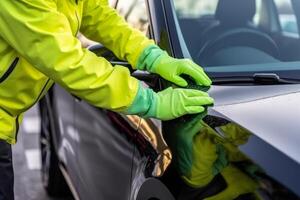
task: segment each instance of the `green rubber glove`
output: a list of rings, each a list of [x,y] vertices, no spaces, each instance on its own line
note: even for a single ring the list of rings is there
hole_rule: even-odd
[[[209,86],[212,83],[208,76],[205,73],[202,68],[189,59],[176,59],[169,56],[165,51],[161,50],[158,46],[154,45],[149,45],[143,52],[139,58],[137,65],[137,69],[142,70],[146,70],[153,73],[159,74],[163,78],[177,85],[185,88],[188,84],[186,80],[179,76],[184,74],[189,76],[194,79],[195,83],[199,85]]]
[[[151,117],[163,120],[169,120],[174,119],[187,114],[194,114],[203,112],[206,109],[202,106],[211,105],[215,102],[206,92],[190,89],[182,89],[178,88],[174,89],[170,87],[160,92],[156,93],[152,90],[148,88],[144,88],[141,84],[140,86],[137,95],[133,103],[124,113],[127,114],[135,114],[147,118]]]
[[[189,89],[182,89],[178,88],[174,89],[170,87],[156,94],[156,100],[155,111],[147,115],[149,116],[157,118],[164,120],[169,120],[174,119],[187,114],[195,114],[200,113],[205,111],[204,105],[205,106],[214,104],[214,100],[205,92]]]

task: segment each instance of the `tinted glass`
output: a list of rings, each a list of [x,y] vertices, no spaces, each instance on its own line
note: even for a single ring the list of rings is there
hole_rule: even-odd
[[[273,3],[278,5],[279,12],[269,7],[266,0],[173,0],[176,13],[183,37],[190,54],[194,60],[196,62],[204,67],[209,71],[216,70],[220,72],[229,72],[233,70],[233,67],[242,71],[275,71],[293,68],[300,69],[300,40],[294,37],[282,35],[281,28],[274,25],[274,21],[280,19],[282,30],[297,33],[297,21],[294,13],[299,11],[293,7],[289,0],[277,0]],[[288,1],[288,8],[285,6]],[[269,16],[275,16],[271,19]],[[222,67],[216,68],[218,66]]]
[[[215,13],[218,1],[219,0],[200,1],[195,1],[190,0],[186,1],[176,1],[176,11],[179,17],[184,18],[188,17],[191,18],[197,18],[202,17],[208,15],[214,15]],[[201,13],[200,11],[201,9]]]
[[[298,38],[299,37],[299,33],[298,29],[297,22],[293,7],[292,6],[291,0],[275,0],[275,2],[277,9],[279,17],[279,21],[283,32],[295,34]]]

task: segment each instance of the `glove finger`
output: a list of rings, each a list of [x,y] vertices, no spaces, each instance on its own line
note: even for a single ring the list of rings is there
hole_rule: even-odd
[[[176,75],[177,76],[172,77],[169,81],[173,82],[174,83],[179,86],[184,87],[186,87],[188,84],[186,80],[181,77]]]
[[[195,82],[199,85],[210,86],[212,82],[211,81],[210,79],[203,70],[202,68],[198,67],[193,67],[195,68],[191,69],[192,74],[191,72],[190,76],[194,78]]]
[[[210,86],[212,82],[211,81],[209,77],[206,74],[201,67],[189,60],[188,61],[191,67],[187,67],[183,68],[183,73],[188,75],[192,77],[198,85]]]
[[[182,89],[185,95],[185,96],[190,97],[200,97],[202,96],[207,97],[210,95],[206,92],[200,91],[201,90],[189,89]]]
[[[196,106],[211,105],[214,103],[214,99],[210,97],[190,97],[187,102],[188,106]]]
[[[190,106],[186,107],[186,109],[187,113],[184,114],[194,114],[201,113],[205,111],[205,108],[202,106]]]

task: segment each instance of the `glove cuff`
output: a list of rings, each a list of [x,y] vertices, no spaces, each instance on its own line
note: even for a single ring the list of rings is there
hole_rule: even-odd
[[[126,114],[133,115],[137,115],[141,117],[146,118],[155,117],[156,115],[156,109],[157,95],[152,89],[146,88],[140,82],[137,94],[133,102],[130,107],[126,108],[128,109],[123,112]]]
[[[156,60],[162,55],[168,54],[166,52],[162,50],[156,45],[149,45],[149,46],[145,48],[143,52],[141,54],[138,60],[137,67],[137,69],[142,70],[146,70],[149,72],[154,72],[154,67],[153,67]]]

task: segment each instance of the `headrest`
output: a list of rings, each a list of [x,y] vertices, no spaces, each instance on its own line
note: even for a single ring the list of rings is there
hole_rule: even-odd
[[[251,21],[253,18],[256,12],[256,1],[254,0],[219,0],[217,7],[215,16],[217,20],[219,20],[222,24],[235,25],[242,25],[247,23]]]

